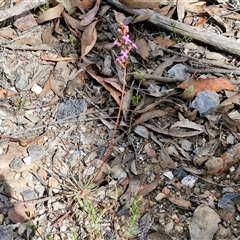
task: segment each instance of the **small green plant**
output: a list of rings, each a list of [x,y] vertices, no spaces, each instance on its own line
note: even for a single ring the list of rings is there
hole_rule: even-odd
[[[76,44],[76,39],[74,35],[70,34],[69,36],[69,40],[72,47],[74,48]]]
[[[134,106],[138,106],[139,102],[140,102],[141,98],[140,94],[138,93],[139,92],[135,93],[132,91],[131,90],[131,95],[130,96],[131,102]]]
[[[176,23],[172,22],[170,22],[171,28],[172,28],[172,32],[170,33],[172,40],[178,43],[187,43],[192,41],[194,39],[190,36],[186,36],[182,37],[177,34],[176,29]]]
[[[38,8],[43,12],[48,10],[49,8],[50,10],[50,2],[48,1],[43,5]]]
[[[128,227],[128,231],[131,236],[134,235],[134,230],[137,224],[137,221],[139,217],[139,200],[140,199],[136,198],[133,203],[133,204],[130,208],[130,216],[127,223]]]
[[[27,97],[25,96],[20,96],[19,98],[19,96],[15,98],[15,105],[18,110],[22,109],[25,105],[27,101]]]

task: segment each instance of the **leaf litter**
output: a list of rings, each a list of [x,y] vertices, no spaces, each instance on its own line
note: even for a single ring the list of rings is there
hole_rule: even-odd
[[[49,233],[60,229],[62,239],[66,239],[64,228],[69,230],[76,225],[79,239],[109,239],[105,236],[111,236],[116,239],[130,239],[135,235],[143,239],[147,237],[161,236],[165,239],[215,239],[225,239],[231,226],[235,227],[231,236],[237,236],[238,218],[233,216],[226,221],[221,217],[221,210],[226,211],[225,203],[232,204],[230,210],[238,216],[237,201],[229,195],[222,195],[228,191],[238,194],[239,158],[239,102],[238,85],[233,83],[238,79],[239,73],[221,73],[221,65],[228,69],[238,66],[237,60],[233,55],[230,59],[225,53],[206,51],[196,44],[194,50],[180,43],[185,40],[176,35],[174,24],[170,33],[148,25],[145,20],[152,16],[153,10],[148,11],[140,17],[126,17],[125,12],[113,7],[98,0],[94,2],[87,1],[66,1],[73,4],[72,12],[59,2],[42,12],[36,9],[37,21],[41,29],[35,36],[31,33],[22,41],[17,41],[14,30],[10,35],[1,34],[1,40],[4,44],[4,62],[0,58],[1,77],[7,81],[0,81],[1,107],[1,153],[3,157],[3,166],[0,177],[7,178],[3,190],[20,201],[21,195],[28,187],[33,188],[36,193],[35,197],[43,198],[49,208],[57,210],[54,214],[50,213],[42,215],[41,211],[29,209],[30,218],[41,225],[36,228],[44,236],[43,228]],[[109,141],[122,95],[123,73],[121,66],[115,61],[117,50],[111,46],[117,35],[117,23],[126,21],[129,23],[131,37],[138,47],[138,51],[130,53],[127,77],[127,88],[124,93],[123,108],[123,120],[119,128],[108,160],[104,165],[102,160]],[[211,7],[205,2],[197,1],[180,5],[172,1],[166,6],[155,10],[190,25],[200,27],[203,23],[211,28],[203,18],[192,13],[206,12],[224,26],[227,34],[231,32],[231,20],[222,21],[222,15],[213,15]],[[193,110],[190,104],[197,94],[207,89],[217,93],[221,102],[219,106],[210,113],[203,116],[199,114],[199,109]],[[46,148],[46,154],[38,164],[33,163],[25,164],[29,146],[36,143]],[[74,116],[68,113],[75,112],[71,105],[67,105],[67,110],[63,113],[64,119],[58,119],[57,114],[62,103],[79,101],[88,103],[83,119],[77,112]],[[186,68],[196,67],[194,76],[179,79],[169,75],[169,68],[183,62]],[[22,150],[14,155],[25,159],[22,167],[14,171],[9,166],[9,161],[13,160],[12,143],[18,141]],[[24,216],[26,202],[23,208],[19,207],[18,213],[9,210],[7,215],[3,212],[4,217],[22,224],[29,219]],[[41,173],[45,171],[43,182],[49,183],[48,190],[40,193],[41,185],[31,180],[29,169]],[[23,79],[22,73],[16,69],[23,68],[26,76],[33,81],[26,89],[20,86],[16,89],[15,79]],[[198,179],[191,187],[184,185],[182,179],[191,173]],[[45,65],[50,69],[44,77],[36,77],[39,70],[37,64]],[[218,66],[215,70],[195,78],[194,77],[208,66]],[[58,196],[69,211],[64,211],[53,200]],[[100,173],[93,183],[89,180],[100,168]],[[201,226],[204,218],[207,222],[210,217],[214,218],[205,227]],[[62,56],[62,45],[67,45],[69,50]],[[46,226],[42,218],[47,218],[53,227]],[[30,86],[32,84],[41,88],[39,93]],[[22,180],[21,175],[30,181],[29,186]],[[17,191],[9,192],[7,183]],[[123,1],[127,4],[134,5],[136,1]],[[137,202],[139,214],[133,212]],[[131,219],[135,230],[129,229]],[[21,63],[15,70],[16,59]],[[14,41],[13,45],[9,45],[9,37]],[[184,53],[184,57],[179,54],[179,47]],[[232,95],[227,95],[227,90],[232,91]],[[45,27],[49,29],[44,37]],[[198,59],[208,59],[207,63]],[[141,229],[136,229],[141,221]],[[217,11],[222,9],[216,4]],[[41,129],[45,136],[38,133]],[[76,50],[73,57],[72,49]],[[132,235],[126,235],[130,231]]]

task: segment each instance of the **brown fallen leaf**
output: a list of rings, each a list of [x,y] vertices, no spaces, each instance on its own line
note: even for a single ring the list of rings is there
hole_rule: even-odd
[[[207,159],[215,154],[215,152],[219,146],[221,142],[220,141],[220,140],[216,138],[208,142],[202,147],[197,151],[194,157],[193,162],[195,165],[199,166],[204,163]]]
[[[205,79],[193,80],[194,91],[194,95],[198,94],[197,93],[207,89],[211,91],[220,92],[218,91],[227,90],[233,91],[237,90],[235,88],[228,79],[224,78],[207,78]],[[189,85],[189,81],[187,80],[177,86],[177,88],[179,88],[186,89]]]
[[[228,107],[225,107],[222,114],[222,118],[225,126],[231,130],[231,131],[236,132],[240,132],[240,115],[238,111],[236,110],[231,111],[233,112],[228,113]]]
[[[3,99],[9,96],[12,96],[18,94],[17,92],[10,90],[4,89],[0,89],[0,99]]]
[[[154,125],[148,124],[144,123],[146,124],[141,124],[144,126],[149,129],[158,133],[163,134],[169,136],[182,138],[187,137],[195,136],[200,134],[204,132],[205,131],[193,131],[191,132],[177,131],[178,132],[174,131],[175,132],[165,130],[161,128],[153,126]]]
[[[172,197],[168,199],[170,202],[180,207],[182,207],[187,209],[191,207],[191,202],[182,198],[183,197]]]
[[[171,40],[172,39],[165,39],[161,36],[159,36],[155,38],[153,42],[158,45],[162,47],[167,48],[175,44],[176,44],[176,42]]]
[[[114,99],[117,103],[119,106],[120,104],[120,98],[122,94],[120,91],[110,85],[105,82],[105,78],[99,76],[94,73],[92,69],[92,65],[90,65],[86,68],[86,72],[88,72],[90,76],[91,76],[101,84],[105,89],[109,91],[110,94]]]
[[[94,46],[96,42],[97,36],[96,25],[98,21],[96,21],[87,26],[83,32],[81,42],[81,55],[82,57],[89,53]]]
[[[28,221],[29,221],[29,217],[27,215],[28,213],[30,217],[34,216],[35,208],[34,204],[22,203],[13,207],[8,210],[8,216],[11,221],[15,223],[24,223]]]
[[[39,17],[35,20],[40,24],[47,21],[57,18],[59,18],[64,10],[64,7],[60,4],[58,4],[58,5],[49,9],[45,11],[39,16],[37,16]]]
[[[158,118],[159,118],[168,114],[168,112],[161,110],[152,110],[154,111],[149,111],[145,113],[144,113],[132,124],[132,128],[133,127],[137,125],[145,122],[149,120],[157,117]]]
[[[155,180],[152,182],[148,184],[144,184],[142,185],[142,189],[138,192],[138,196],[143,196],[143,197],[147,195],[151,192],[158,186],[160,179],[159,167],[157,166],[154,167],[154,172],[156,176]]]
[[[95,3],[95,6],[86,14],[82,20],[81,19],[80,26],[82,26],[83,27],[88,25],[93,22],[94,19],[98,11],[100,6],[101,0],[97,0]]]
[[[172,159],[169,155],[165,147],[167,145],[165,144],[164,148],[161,149],[160,152],[158,159],[159,162],[162,169],[176,169],[176,167],[173,160]]]
[[[147,60],[150,54],[150,48],[148,44],[145,40],[144,38],[140,38],[142,39],[137,39],[135,42],[138,47],[137,52],[143,59]]]
[[[70,0],[71,5],[79,8],[81,11],[84,10],[88,9],[92,7],[93,3],[91,0]]]
[[[38,97],[40,100],[44,98],[46,95],[51,89],[50,82],[53,76],[53,73],[51,72],[47,80],[44,85],[44,87],[42,91],[39,95]]]
[[[41,54],[40,57],[41,60],[46,61],[50,61],[54,62],[65,61],[75,60],[75,58],[73,57],[67,57],[53,58],[47,56],[43,54]]]
[[[132,24],[139,23],[137,22],[142,22],[150,18],[155,12],[155,11],[149,9],[145,9],[147,10],[142,14],[138,16],[135,18],[134,19],[131,23]]]

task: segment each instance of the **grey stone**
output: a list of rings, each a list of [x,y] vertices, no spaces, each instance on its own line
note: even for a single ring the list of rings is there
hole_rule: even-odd
[[[62,102],[59,106],[57,114],[57,120],[60,120],[69,117],[75,117],[75,116],[79,118],[83,121],[85,118],[85,113],[87,109],[87,107],[86,103],[84,99],[69,99],[64,102]]]
[[[45,150],[43,146],[37,145],[32,145],[28,147],[28,152],[30,156],[31,160],[32,163],[38,160],[42,159],[45,153]]]
[[[15,81],[15,86],[17,90],[22,90],[27,86],[29,81],[28,82],[28,77],[22,72],[24,71],[18,71],[17,75],[18,75]]]
[[[45,187],[41,185],[36,185],[34,189],[38,196],[38,197],[42,197],[44,193]]]
[[[13,227],[10,225],[0,225],[0,232],[1,240],[13,240]]]
[[[25,190],[27,191],[23,191],[21,194],[24,200],[31,200],[35,198],[35,191],[31,190]]]
[[[23,163],[21,158],[20,157],[16,157],[11,161],[10,165],[9,163],[10,168],[17,170],[21,168]]]

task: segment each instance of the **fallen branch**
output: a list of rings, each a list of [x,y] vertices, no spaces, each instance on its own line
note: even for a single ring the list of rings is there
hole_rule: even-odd
[[[0,22],[12,17],[23,13],[27,11],[40,6],[49,1],[47,0],[35,0],[31,1],[27,0],[24,0],[17,4],[11,8],[9,8],[5,10],[1,10],[0,13]]]
[[[235,54],[240,56],[240,46],[237,42],[236,40],[228,38],[206,30],[186,25],[186,24],[181,23],[159,14],[160,13],[154,13],[148,20],[149,22],[162,28],[167,30],[172,31],[172,26],[174,23],[174,30],[177,34],[185,36],[188,36],[194,39],[215,47],[216,48],[230,53]],[[106,0],[110,3],[121,9],[126,12],[133,14],[140,15],[144,14],[147,10],[145,9],[132,9],[122,4],[117,0]]]

